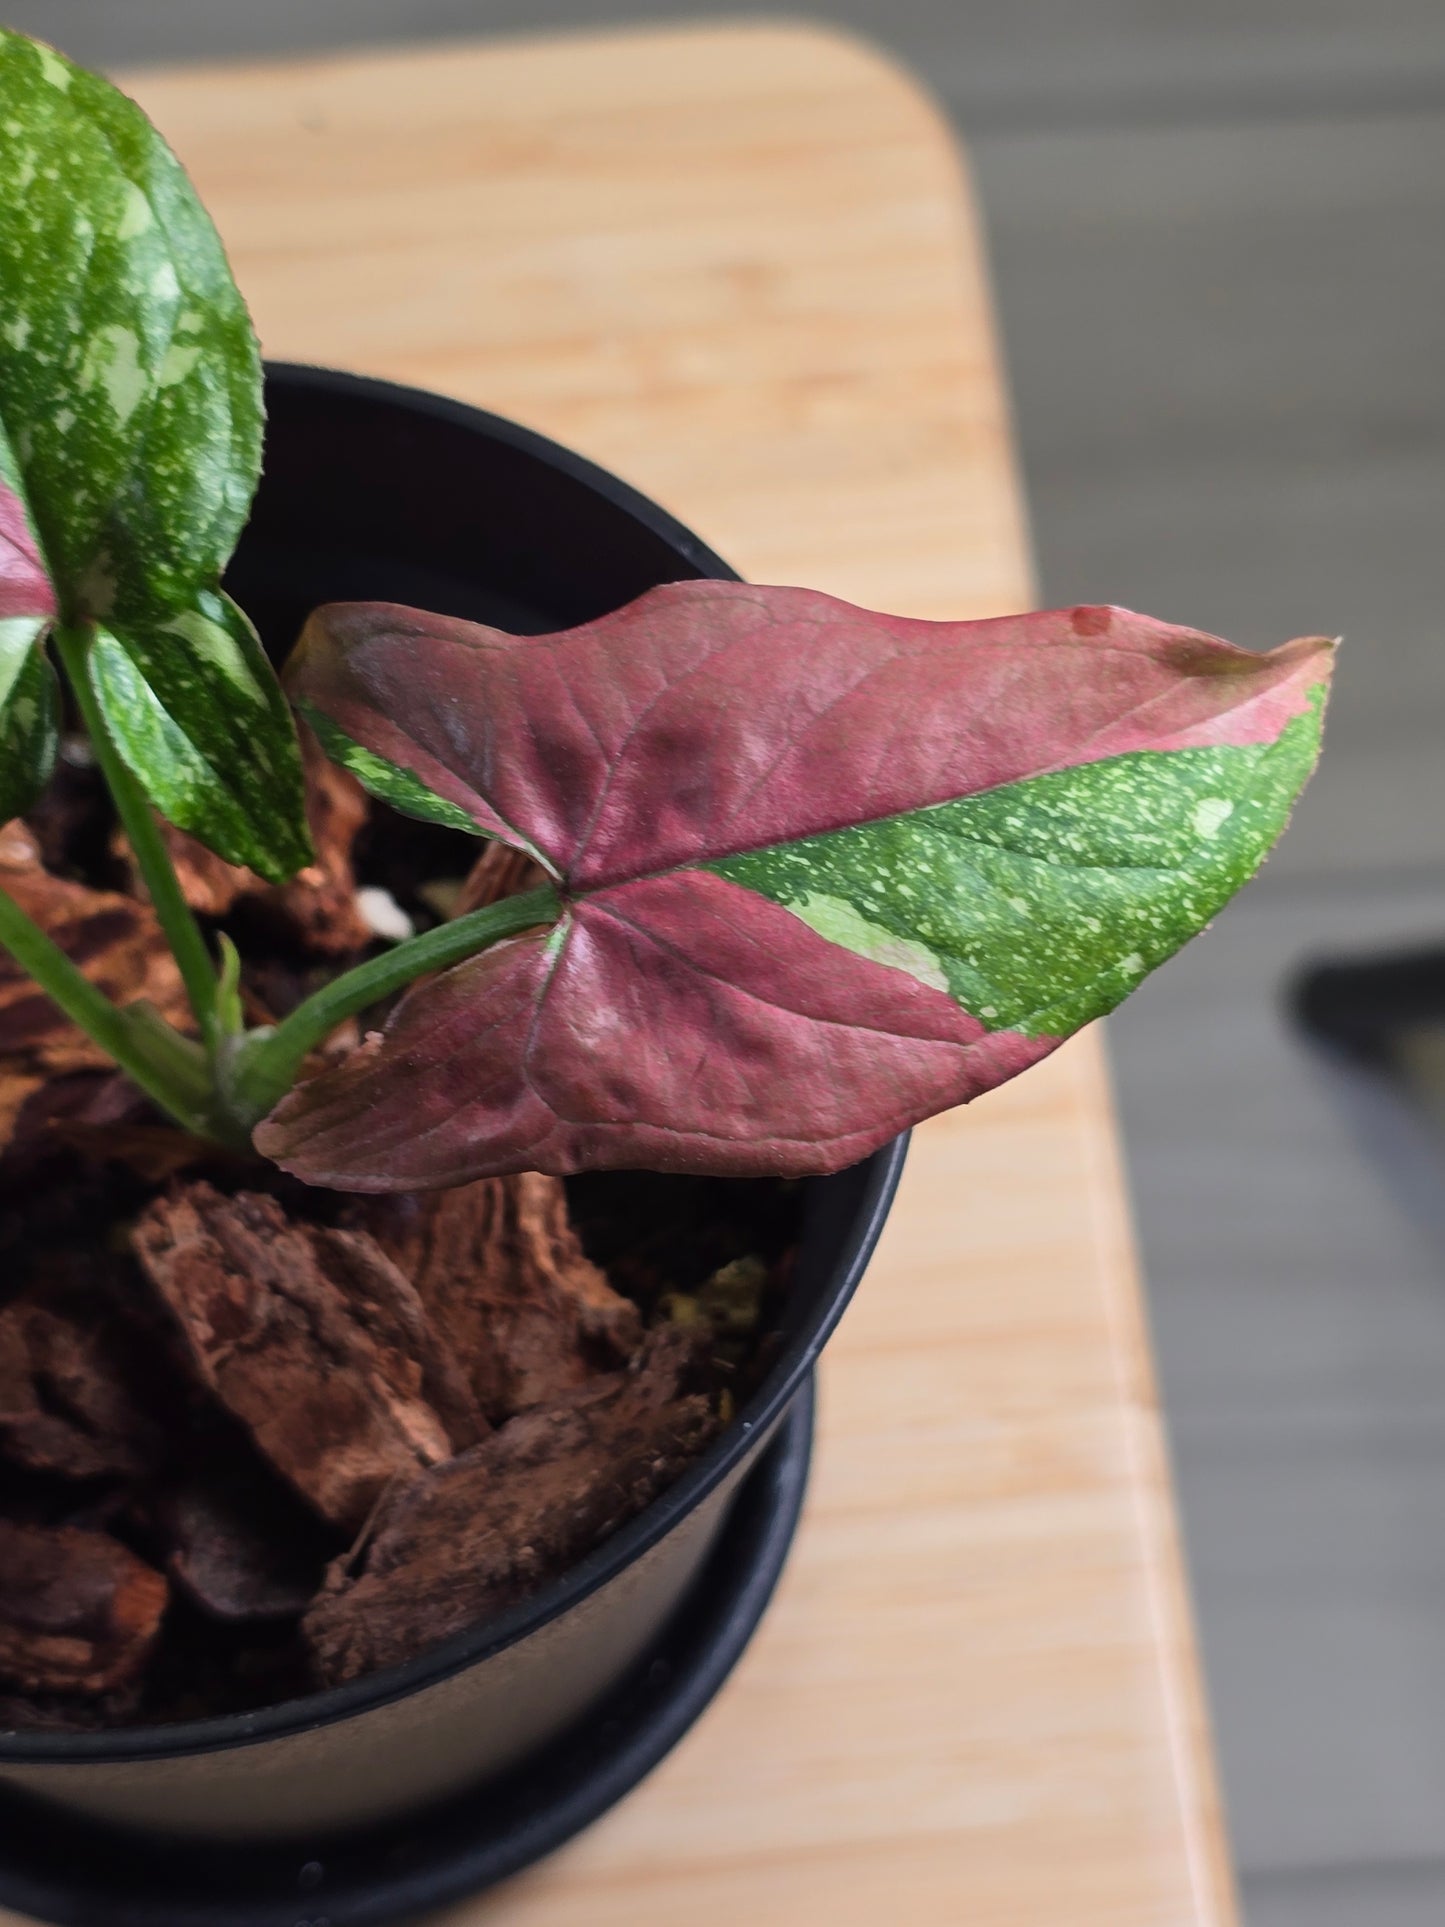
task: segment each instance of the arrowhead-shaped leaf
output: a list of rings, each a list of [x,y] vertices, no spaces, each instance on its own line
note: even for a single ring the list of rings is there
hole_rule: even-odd
[[[1330,644],[1301,640],[1265,657],[1118,610],[1090,608],[979,623],[932,624],[871,615],[811,592],[708,582],[666,586],[586,628],[530,640],[398,608],[339,604],[314,615],[286,674],[294,697],[352,769],[380,793],[428,793],[479,832],[535,853],[558,879],[563,920],[479,955],[409,993],[381,1039],[291,1093],[256,1134],[258,1147],[310,1181],[361,1189],[413,1188],[526,1166],[559,1173],[599,1164],[723,1172],[816,1173],[858,1158],[910,1123],[1003,1081],[1114,1004],[1207,920],[1253,871],[1279,832],[1317,753]]]
[[[239,703],[228,663],[242,643],[231,618],[216,618],[218,581],[245,521],[259,471],[263,417],[258,347],[215,231],[175,158],[138,108],[105,81],[19,34],[0,29],[0,432],[8,445],[10,502],[0,493],[0,602],[10,581],[36,571],[51,589],[49,614],[79,631],[101,625],[122,641],[156,727],[138,732],[117,702],[115,677],[97,677],[96,688],[124,755],[160,809],[222,854],[273,876],[287,875],[308,859],[299,755],[288,714],[273,686],[264,702]],[[239,843],[232,831],[243,798],[249,834]],[[207,647],[216,621],[229,640],[218,652]],[[183,755],[183,782],[170,760]]]

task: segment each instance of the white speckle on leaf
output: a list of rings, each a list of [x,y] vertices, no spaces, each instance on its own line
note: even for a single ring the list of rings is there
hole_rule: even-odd
[[[173,343],[168,350],[158,373],[157,386],[162,389],[177,385],[189,375],[199,360],[202,352],[199,346]]]
[[[44,78],[51,85],[61,92],[68,91],[71,83],[71,74],[65,62],[51,49],[42,45],[37,45],[36,50]]]
[[[1197,804],[1192,812],[1191,821],[1196,834],[1205,839],[1213,839],[1233,812],[1234,805],[1229,799],[1218,797],[1206,797]]]
[[[179,293],[179,285],[173,265],[169,260],[162,262],[156,269],[151,278],[150,291],[157,299],[166,300],[174,299]]]
[[[18,315],[4,326],[4,336],[11,347],[18,351],[23,351],[29,339],[30,331],[30,321],[27,315]]]
[[[154,215],[149,201],[143,192],[134,183],[126,182],[122,211],[115,230],[115,238],[120,241],[132,240],[148,231],[154,224]]]
[[[80,370],[80,385],[87,390],[102,389],[119,424],[124,427],[142,399],[146,388],[145,375],[140,363],[138,338],[133,330],[120,324],[109,324],[97,330],[90,340]]]
[[[238,691],[254,702],[265,703],[266,695],[246,661],[238,642],[226,629],[196,611],[185,611],[164,625],[165,632],[181,637]]]
[[[825,939],[871,960],[903,971],[932,988],[948,992],[948,980],[939,958],[923,944],[901,937],[864,917],[856,905],[840,897],[819,893],[808,893],[785,905],[790,911]]]
[[[1118,968],[1123,972],[1130,975],[1142,975],[1145,969],[1144,959],[1139,953],[1135,952],[1122,959]]]
[[[390,942],[402,942],[416,934],[413,921],[387,889],[375,886],[366,886],[356,892],[357,907],[364,921],[377,937]]]
[[[1031,907],[1027,900],[1020,896],[1013,896],[1008,899],[1011,908],[1020,916],[1026,916],[1030,914]]]

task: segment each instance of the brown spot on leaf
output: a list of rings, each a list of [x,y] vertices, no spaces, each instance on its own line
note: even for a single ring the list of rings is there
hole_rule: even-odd
[[[1112,626],[1113,612],[1108,606],[1094,605],[1080,605],[1071,610],[1071,627],[1077,636],[1094,638],[1107,634]]]

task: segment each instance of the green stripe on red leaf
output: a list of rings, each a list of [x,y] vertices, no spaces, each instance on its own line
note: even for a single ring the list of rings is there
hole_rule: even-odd
[[[406,816],[477,836],[483,833],[470,811],[429,789],[412,772],[363,747],[344,734],[321,710],[303,700],[296,706],[317,737],[329,758],[355,776],[371,794]]]
[[[1133,753],[1010,784],[951,803],[718,862],[717,872],[776,901],[832,940],[910,973],[946,992],[991,1029],[1015,1029],[1029,1035],[1066,1034],[1114,1007],[1151,970],[1197,932],[1253,874],[1285,825],[1296,794],[1317,756],[1323,705],[1318,699],[1271,743]]]
[[[410,993],[379,1042],[294,1092],[256,1133],[259,1147],[309,1180],[362,1189],[410,1188],[527,1166],[561,1172],[593,1165],[800,1173],[838,1168],[920,1118],[999,1083],[1113,1003],[1203,924],[1254,869],[1279,831],[1316,755],[1330,645],[1306,640],[1263,657],[1123,611],[1078,609],[983,623],[929,624],[873,615],[805,591],[703,583],[668,586],[583,629],[532,640],[388,606],[336,606],[313,617],[287,673],[294,696],[346,738],[465,814],[479,831],[542,854],[560,880],[564,921],[475,958]]]

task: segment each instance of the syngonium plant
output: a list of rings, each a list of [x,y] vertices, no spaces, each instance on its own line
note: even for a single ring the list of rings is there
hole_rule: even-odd
[[[167,1114],[195,1133],[268,1156],[312,1183],[362,1190],[421,1189],[511,1170],[641,1166],[687,1172],[805,1174],[839,1169],[918,1120],[1000,1084],[1120,1001],[1248,880],[1278,835],[1317,755],[1332,645],[1306,638],[1263,655],[1121,610],[1089,607],[988,621],[925,622],[871,614],[812,591],[709,581],[664,585],[605,618],[558,635],[528,638],[392,605],[330,605],[313,614],[279,682],[249,622],[220,586],[259,478],[264,413],[258,347],[215,231],[177,161],[134,103],[46,46],[0,31],[0,821],[33,807],[54,770],[64,701],[85,730],[184,980],[194,1024],[185,1034],[142,1002],[118,1009],[0,888],[0,944]],[[295,713],[383,805],[528,853],[548,883],[397,943],[330,982],[275,1027],[246,1029],[229,940],[215,952],[182,893],[157,813],[224,858],[280,882],[310,856]],[[387,1024],[341,1061],[318,1071],[316,1053],[341,1023],[401,993]]]

